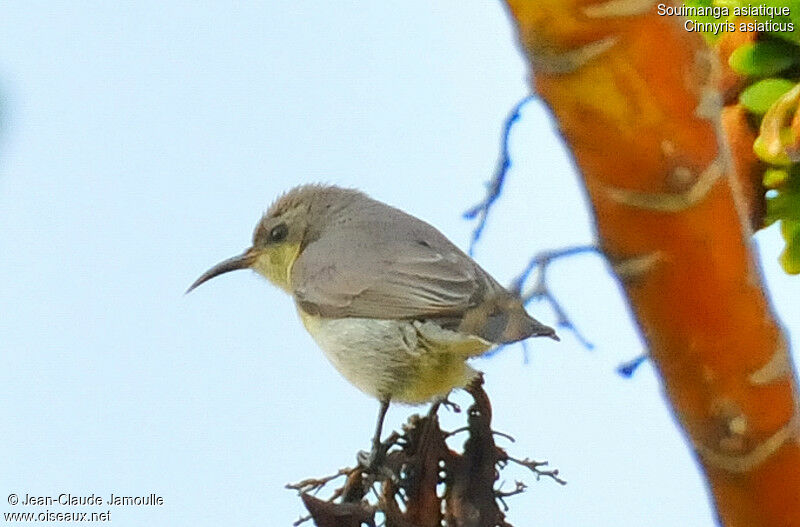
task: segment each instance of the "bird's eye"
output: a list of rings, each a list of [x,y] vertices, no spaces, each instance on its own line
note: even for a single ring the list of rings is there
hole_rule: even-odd
[[[269,242],[276,243],[285,240],[288,234],[288,226],[284,223],[282,223],[272,228],[269,234]]]

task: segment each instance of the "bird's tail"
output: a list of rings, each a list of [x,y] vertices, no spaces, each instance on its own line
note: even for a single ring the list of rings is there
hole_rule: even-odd
[[[520,300],[512,295],[498,295],[488,299],[466,312],[459,326],[459,331],[477,336],[489,342],[496,344],[502,344],[515,342],[531,337],[544,336],[559,340],[554,329],[537,321],[526,312]]]

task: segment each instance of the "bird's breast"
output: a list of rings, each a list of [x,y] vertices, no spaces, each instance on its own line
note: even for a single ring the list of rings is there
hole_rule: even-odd
[[[452,389],[465,386],[476,374],[465,362],[468,357],[485,352],[492,345],[480,339],[442,328],[432,321],[388,320],[361,318],[324,318],[308,314],[298,307],[298,311],[303,324],[334,366],[345,378],[362,391],[379,399],[388,398],[400,402],[419,404],[447,395]]]

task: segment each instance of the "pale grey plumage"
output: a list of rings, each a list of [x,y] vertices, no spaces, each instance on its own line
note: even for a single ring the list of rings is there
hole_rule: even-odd
[[[353,190],[328,187],[311,201],[309,213],[324,215],[326,220],[316,222],[316,232],[308,232],[303,249],[293,266],[291,274],[292,291],[301,309],[309,314],[329,318],[420,319],[438,319],[443,327],[464,329],[491,342],[508,342],[534,335],[554,335],[552,329],[540,324],[527,315],[519,302],[473,260],[454,245],[439,231],[424,221]],[[463,328],[465,316],[476,307],[493,305],[473,327]],[[307,187],[301,187],[291,192],[307,194]],[[291,193],[281,199],[295,201]]]

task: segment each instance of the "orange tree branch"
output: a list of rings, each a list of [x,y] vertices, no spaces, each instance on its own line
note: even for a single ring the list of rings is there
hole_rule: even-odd
[[[723,127],[719,61],[698,34],[685,31],[683,18],[659,15],[653,0],[507,0],[533,75],[535,90],[549,105],[581,171],[593,206],[600,244],[624,288],[675,415],[695,453],[713,493],[720,522],[727,526],[800,526],[800,420],[797,385],[787,341],[770,308],[750,240],[752,216]]]

